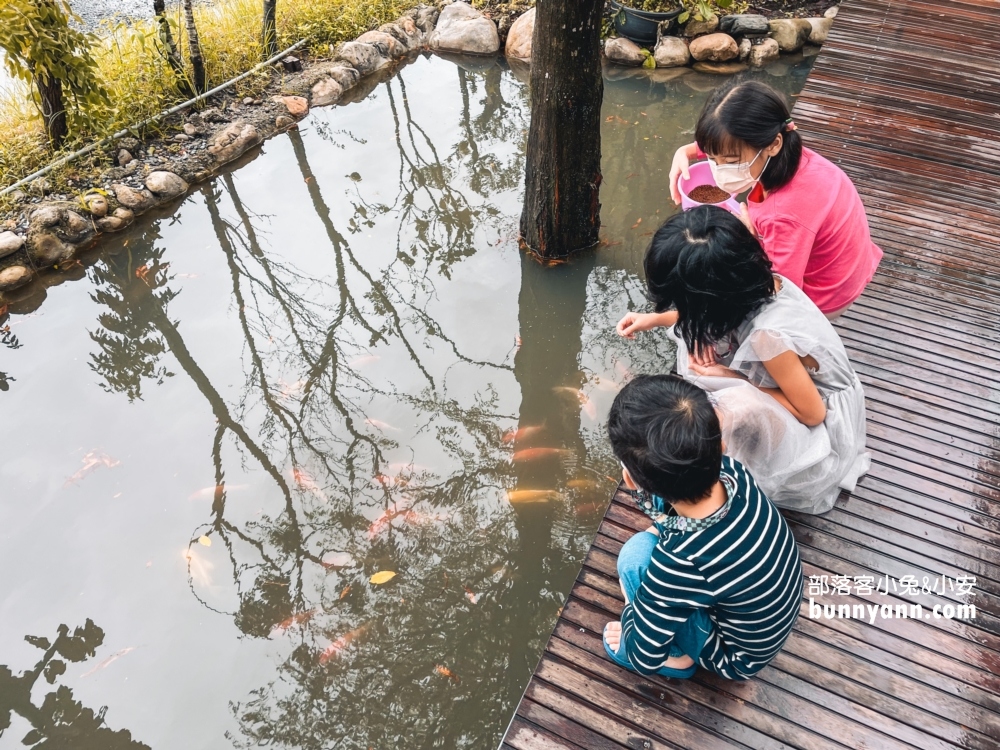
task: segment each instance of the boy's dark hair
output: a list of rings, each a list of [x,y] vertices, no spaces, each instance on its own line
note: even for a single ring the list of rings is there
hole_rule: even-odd
[[[774,281],[770,262],[760,244],[741,221],[727,210],[713,206],[702,206],[674,215],[658,229],[645,256],[644,265],[648,291],[657,313],[676,307],[678,314],[677,330],[690,352],[713,345],[734,331],[748,318],[759,310],[774,295]]]
[[[676,375],[638,376],[626,385],[615,399],[609,414],[608,431],[613,451],[640,488],[669,502],[696,501],[708,496],[720,476],[722,453],[721,427],[717,415],[704,391]]]
[[[755,152],[771,145],[779,133],[783,136],[782,147],[778,154],[771,158],[759,180],[768,192],[781,187],[790,181],[798,169],[802,152],[802,139],[797,131],[786,129],[791,115],[783,97],[772,88],[758,81],[745,80],[734,82],[715,91],[706,103],[696,126],[695,139],[702,150],[711,155],[735,155],[741,151],[741,144],[748,144]]]

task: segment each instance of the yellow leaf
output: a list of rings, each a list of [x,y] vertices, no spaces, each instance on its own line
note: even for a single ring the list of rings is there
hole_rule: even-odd
[[[386,583],[395,577],[396,573],[392,571],[379,571],[370,577],[370,583],[375,584],[382,584]]]
[[[212,540],[207,536],[201,535],[198,540],[200,544],[207,547],[212,545]]]

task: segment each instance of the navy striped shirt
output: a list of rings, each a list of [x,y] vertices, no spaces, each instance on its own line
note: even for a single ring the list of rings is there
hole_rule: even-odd
[[[662,530],[634,601],[626,605],[622,613],[622,651],[636,672],[653,675],[666,661],[676,629],[697,609],[706,609],[715,626],[697,663],[729,679],[747,679],[760,670],[778,653],[791,631],[799,610],[803,577],[797,545],[783,516],[758,487],[743,465],[729,457],[723,457],[721,476],[731,491],[731,504],[724,517],[708,527],[696,531]]]

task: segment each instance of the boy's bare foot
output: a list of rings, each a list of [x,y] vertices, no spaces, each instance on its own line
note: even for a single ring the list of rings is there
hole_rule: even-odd
[[[612,621],[605,626],[604,633],[604,638],[607,644],[613,652],[617,654],[619,649],[621,634],[621,625],[620,621]],[[691,657],[685,654],[677,657],[668,657],[662,666],[672,669],[683,670],[689,669],[695,662]]]

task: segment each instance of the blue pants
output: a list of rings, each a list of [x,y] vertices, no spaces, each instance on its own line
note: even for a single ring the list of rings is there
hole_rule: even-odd
[[[633,601],[640,586],[644,575],[650,563],[653,551],[658,541],[657,535],[644,531],[636,534],[623,545],[618,558],[617,569],[629,602]],[[703,608],[694,611],[687,621],[678,628],[672,641],[669,656],[674,657],[688,655],[697,663],[705,644],[713,630],[713,624],[707,612]],[[612,653],[605,643],[606,650],[614,661],[625,668],[631,668],[623,653]],[[666,676],[682,676],[674,673],[679,670],[664,670]]]

